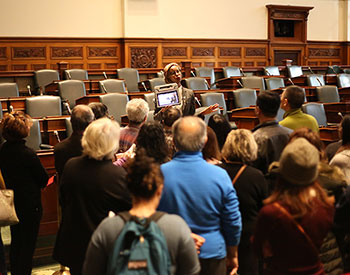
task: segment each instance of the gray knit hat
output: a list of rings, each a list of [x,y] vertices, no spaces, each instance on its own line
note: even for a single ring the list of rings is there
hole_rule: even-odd
[[[318,176],[319,152],[316,147],[309,143],[306,139],[302,138],[297,138],[287,145],[283,151],[280,158],[278,171],[281,176],[290,183],[302,186],[312,184],[316,180]]]

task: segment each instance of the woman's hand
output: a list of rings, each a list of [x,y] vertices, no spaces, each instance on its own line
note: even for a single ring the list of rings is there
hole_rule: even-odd
[[[215,103],[217,104],[210,105],[205,111],[201,113],[201,115],[205,115],[210,114],[218,110],[219,108],[219,104]]]
[[[198,255],[200,253],[200,249],[203,244],[204,244],[205,240],[205,238],[204,238],[199,235],[192,233],[191,232],[191,236],[193,239],[194,240]]]

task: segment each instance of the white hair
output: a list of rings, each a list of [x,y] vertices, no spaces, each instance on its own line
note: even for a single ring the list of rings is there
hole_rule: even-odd
[[[83,154],[97,160],[108,159],[112,159],[114,155],[119,149],[120,127],[118,123],[108,118],[102,118],[92,122],[84,132],[82,140]]]
[[[127,103],[126,108],[127,115],[129,120],[130,121],[134,123],[138,124],[142,123],[147,116],[149,111],[149,107],[147,102],[144,99],[138,98],[134,99],[133,99]]]

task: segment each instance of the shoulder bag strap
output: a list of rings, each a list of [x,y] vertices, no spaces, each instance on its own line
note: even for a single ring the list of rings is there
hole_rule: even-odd
[[[239,170],[232,181],[232,185],[235,185],[236,182],[243,172],[247,166],[248,165],[243,165]]]
[[[124,212],[120,212],[116,214],[121,217],[123,219],[124,223],[126,223],[130,220],[132,216],[131,215],[128,211],[122,211]]]
[[[2,189],[6,189],[6,187],[2,174],[1,169],[0,172],[0,191]]]

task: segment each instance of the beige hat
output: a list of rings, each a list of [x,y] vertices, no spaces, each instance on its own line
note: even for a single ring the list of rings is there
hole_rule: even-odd
[[[302,138],[297,138],[287,145],[283,151],[280,158],[279,163],[278,172],[284,179],[293,184],[300,185],[307,185],[311,184],[316,180],[318,176],[319,152],[316,147],[309,143],[306,139]]]

